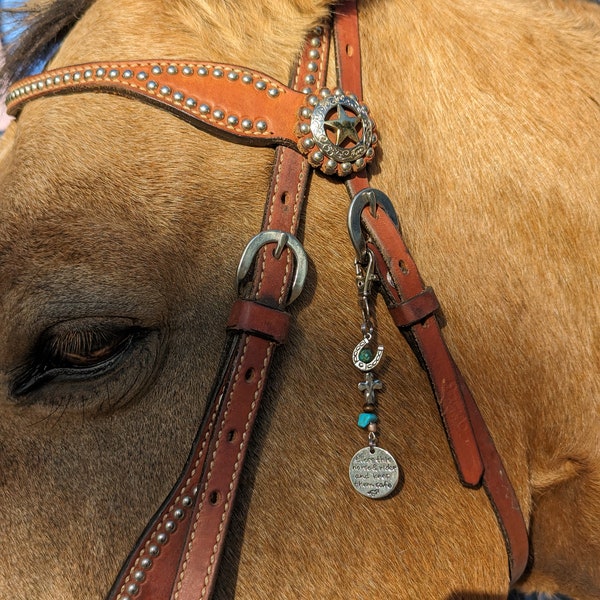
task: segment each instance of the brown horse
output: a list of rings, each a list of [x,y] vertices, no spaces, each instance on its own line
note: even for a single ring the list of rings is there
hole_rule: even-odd
[[[240,253],[259,227],[274,151],[232,144],[145,104],[104,93],[38,99],[28,104],[0,141],[0,409],[0,597],[22,600],[103,599],[129,549],[174,482],[183,465],[219,361],[228,311],[237,294],[233,280]],[[406,238],[428,284],[435,288],[443,307],[446,339],[481,408],[517,493],[529,528],[532,558],[520,588],[562,592],[583,600],[600,599],[600,457],[598,307],[600,96],[600,6],[587,2],[366,0],[359,5],[365,95],[382,138],[370,181],[394,200]],[[354,420],[361,405],[351,353],[360,335],[352,250],[345,227],[347,199],[343,186],[320,174],[312,178],[302,237],[311,262],[306,289],[294,306],[291,338],[277,358],[254,436],[216,592],[218,599],[374,598],[501,599],[509,593],[505,547],[486,495],[460,485],[424,372],[381,310],[379,326],[387,357],[379,374],[385,385],[379,396],[382,443],[397,457],[403,471],[403,487],[387,500],[375,501],[358,495],[347,482],[348,460],[365,441]],[[284,82],[307,33],[335,9],[326,1],[104,0],[77,3],[57,0],[39,17],[66,27],[73,12],[82,12],[50,65],[158,57],[244,64]]]

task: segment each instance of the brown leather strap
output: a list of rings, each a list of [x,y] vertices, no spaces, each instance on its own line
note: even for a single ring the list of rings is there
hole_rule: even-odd
[[[296,145],[295,128],[298,122],[298,111],[305,103],[306,95],[287,86],[260,72],[233,65],[186,61],[149,61],[139,61],[83,64],[55,69],[24,79],[8,92],[7,105],[8,114],[16,115],[24,104],[39,97],[81,92],[102,92],[134,97],[157,105],[196,125],[203,124],[256,143]]]
[[[503,534],[508,555],[510,582],[515,583],[526,569],[529,555],[528,534],[519,503],[496,448],[474,400],[444,341],[435,314],[440,307],[432,289],[424,286],[416,266],[397,228],[385,212],[378,209],[374,216],[369,205],[362,210],[361,221],[371,240],[369,245],[375,256],[380,279],[391,315],[428,374],[461,482],[466,486],[475,487],[483,483]],[[335,32],[337,64],[340,86],[362,91],[360,83],[361,72],[357,6],[355,0],[343,3],[336,11]],[[351,198],[369,186],[365,172],[353,176],[346,183]]]
[[[276,257],[272,244],[267,244],[258,252],[250,296],[235,303],[229,317],[228,328],[237,334],[230,341],[221,375],[209,400],[209,406],[185,469],[172,493],[152,521],[123,568],[108,598],[122,600],[129,595],[137,600],[188,600],[209,599],[212,594],[244,460],[276,345],[285,341],[290,317],[284,311],[292,282],[294,267],[294,253],[285,247]],[[280,146],[277,153],[263,221],[263,231],[278,230],[295,234],[299,225],[310,170],[308,164],[297,152]],[[314,55],[309,58],[307,47],[295,75],[293,85],[297,87],[309,72],[306,66],[308,62],[315,63]],[[317,82],[322,85],[326,69],[327,53],[323,51],[318,61]],[[328,38],[326,34],[320,44],[327,48]]]

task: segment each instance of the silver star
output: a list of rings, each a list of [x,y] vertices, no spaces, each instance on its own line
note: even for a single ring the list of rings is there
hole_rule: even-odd
[[[349,138],[358,144],[359,141],[358,134],[356,130],[357,124],[360,120],[359,117],[349,117],[342,106],[338,103],[337,108],[337,119],[333,119],[324,121],[324,126],[336,131],[336,145],[339,145]]]

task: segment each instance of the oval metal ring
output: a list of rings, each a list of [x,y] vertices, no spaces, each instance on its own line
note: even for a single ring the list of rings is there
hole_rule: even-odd
[[[362,262],[366,252],[366,241],[362,231],[361,222],[361,215],[365,206],[370,205],[372,215],[376,217],[376,210],[377,206],[381,207],[392,221],[397,228],[399,228],[399,221],[394,207],[390,199],[382,191],[372,188],[365,188],[355,195],[350,204],[348,215],[348,229],[351,240],[356,251],[358,259]]]
[[[237,281],[238,289],[248,274],[254,262],[259,249],[263,246],[270,243],[276,243],[277,245],[272,254],[278,259],[287,245],[292,251],[295,258],[295,268],[293,281],[289,297],[286,304],[289,305],[299,296],[302,291],[308,270],[308,259],[303,247],[297,238],[291,234],[277,230],[267,230],[260,233],[253,237],[243,251],[237,271]]]

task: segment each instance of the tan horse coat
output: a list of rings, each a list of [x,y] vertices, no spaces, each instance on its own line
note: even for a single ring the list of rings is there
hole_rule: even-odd
[[[144,523],[167,493],[184,461],[217,364],[229,305],[235,298],[233,276],[241,250],[259,227],[273,151],[228,144],[160,111],[123,98],[88,94],[35,101],[0,142],[0,598],[45,600],[101,600]],[[600,187],[600,7],[591,3],[507,0],[371,1],[361,3],[360,18],[366,99],[378,123],[383,141],[371,182],[394,199],[408,243],[427,283],[437,290],[447,322],[445,336],[481,407],[520,499],[531,533],[533,563],[523,588],[562,592],[583,600],[600,599],[600,459],[598,305],[598,191]],[[258,429],[217,595],[219,599],[497,599],[506,597],[508,578],[504,545],[485,493],[460,486],[425,376],[381,310],[380,328],[388,359],[379,375],[386,387],[380,396],[381,444],[395,454],[405,473],[404,487],[394,498],[377,503],[356,495],[347,482],[348,459],[365,441],[354,421],[362,403],[350,355],[360,335],[353,277],[353,253],[344,227],[347,201],[343,187],[319,175],[313,177],[303,240],[311,262],[308,287],[297,304],[291,341],[279,356]],[[329,13],[328,3],[308,0],[224,3],[216,0],[97,0],[65,41],[52,65],[127,58],[194,58],[243,64],[284,80],[307,31]],[[113,369],[92,378],[57,377],[22,395],[14,388],[51,349],[59,356],[86,355],[86,335],[134,329],[140,333]]]

